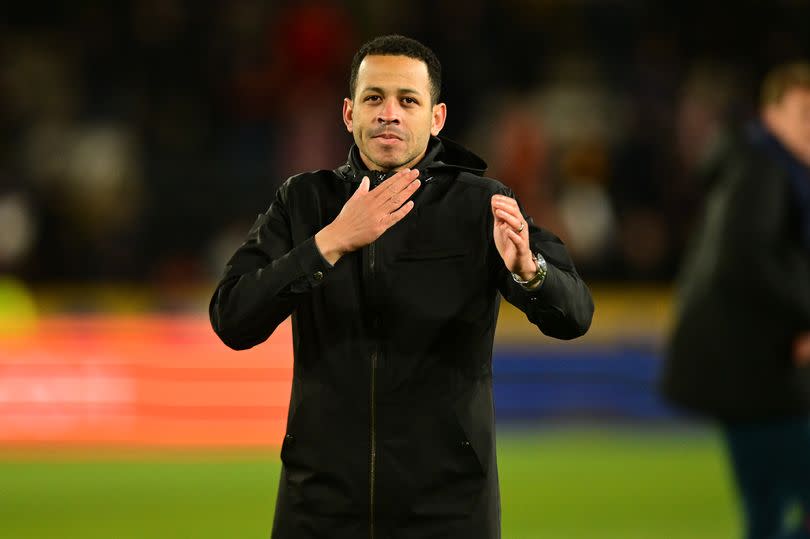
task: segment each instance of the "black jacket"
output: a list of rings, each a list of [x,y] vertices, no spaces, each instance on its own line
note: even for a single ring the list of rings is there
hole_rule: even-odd
[[[415,209],[372,244],[341,258],[331,269],[314,244],[314,234],[333,220],[366,174],[377,184],[381,175],[363,170],[355,147],[347,164],[333,171],[324,170],[293,176],[282,185],[268,211],[259,218],[231,260],[210,304],[210,318],[215,331],[228,346],[241,350],[263,342],[286,317],[293,315],[294,371],[286,437],[281,450],[282,469],[272,538],[281,539],[439,538],[490,539],[499,537],[499,502],[494,435],[491,356],[500,293],[548,335],[568,340],[586,333],[594,310],[589,291],[578,275],[561,241],[529,222],[531,243],[549,261],[548,276],[539,291],[530,293],[514,282],[493,245],[490,196],[512,193],[497,181],[481,177],[486,163],[447,139],[434,138],[418,167],[423,184],[413,197]]]
[[[710,186],[704,220],[680,277],[674,328],[670,339],[662,382],[665,395],[674,403],[693,412],[726,422],[753,421],[794,417],[807,414],[810,409],[810,368],[795,368],[791,358],[793,341],[800,332],[810,330],[810,248],[801,236],[803,215],[809,208],[802,209],[792,184],[791,169],[799,165],[775,139],[759,127],[746,133],[734,133],[716,152],[706,175]]]

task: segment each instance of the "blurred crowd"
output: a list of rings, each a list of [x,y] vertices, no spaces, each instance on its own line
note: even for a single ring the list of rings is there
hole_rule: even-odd
[[[0,275],[11,275],[32,283],[111,282],[168,283],[214,280],[258,213],[266,209],[278,184],[295,172],[336,166],[344,161],[351,139],[340,120],[341,100],[347,95],[350,58],[362,41],[382,33],[403,33],[433,47],[444,67],[443,99],[448,105],[448,122],[443,134],[468,145],[489,163],[489,174],[512,187],[536,222],[557,232],[569,246],[582,275],[588,280],[667,281],[673,276],[702,198],[698,171],[702,157],[724,126],[756,115],[757,80],[773,64],[810,55],[810,1],[662,3],[624,1],[462,0],[369,1],[156,0],[45,2],[33,0],[4,6],[0,27]]]

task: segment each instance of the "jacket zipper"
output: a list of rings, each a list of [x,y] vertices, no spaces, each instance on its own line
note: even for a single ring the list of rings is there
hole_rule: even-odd
[[[375,502],[376,458],[376,405],[375,401],[376,385],[376,372],[378,364],[379,347],[378,342],[379,321],[375,305],[373,323],[375,342],[371,358],[370,408],[370,492],[369,539],[374,539],[374,531],[375,517],[374,510]],[[369,262],[369,274],[371,279],[372,291],[374,294],[376,242],[372,242],[369,246],[368,258]],[[372,189],[384,180],[384,173],[378,173],[372,181]]]
[[[377,350],[375,349],[372,353],[371,391],[371,423],[370,427],[371,433],[370,464],[370,516],[369,520],[370,530],[370,539],[374,539],[374,512],[375,490],[376,446],[376,434],[375,430],[376,426],[375,399],[375,383],[377,363]]]

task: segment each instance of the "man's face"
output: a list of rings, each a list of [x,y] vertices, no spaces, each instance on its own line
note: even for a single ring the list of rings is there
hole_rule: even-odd
[[[795,87],[787,91],[780,102],[766,106],[765,111],[765,120],[768,126],[780,141],[801,161],[810,167],[810,88]]]
[[[444,124],[447,109],[444,104],[431,105],[429,78],[426,63],[405,56],[369,55],[364,58],[359,67],[354,98],[344,100],[343,118],[348,131],[352,133],[365,165],[371,170],[389,171],[412,167],[422,158],[426,150],[430,135],[438,135]]]

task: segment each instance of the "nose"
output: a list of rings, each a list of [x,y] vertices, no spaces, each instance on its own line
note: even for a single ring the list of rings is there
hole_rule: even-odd
[[[380,110],[377,119],[378,123],[383,124],[393,124],[398,125],[400,121],[400,112],[398,102],[394,99],[387,99]]]

